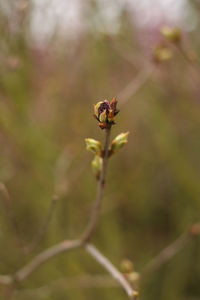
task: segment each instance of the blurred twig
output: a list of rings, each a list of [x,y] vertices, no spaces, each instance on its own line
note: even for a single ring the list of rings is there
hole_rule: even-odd
[[[57,195],[53,196],[50,204],[46,219],[43,225],[33,241],[32,241],[30,245],[26,246],[24,249],[26,254],[30,254],[31,252],[35,250],[40,243],[44,237],[48,229],[53,216],[58,199]]]
[[[155,66],[153,65],[148,66],[150,67],[145,67],[137,76],[132,79],[118,95],[117,98],[121,99],[120,100],[120,106],[122,106],[126,104],[130,99],[132,97],[145,85],[152,75],[155,69]]]
[[[51,247],[46,250],[45,250],[33,258],[33,260],[16,272],[13,277],[16,282],[21,282],[24,280],[43,264],[52,258],[62,253],[70,251],[70,250],[78,248],[81,245],[80,240],[71,240],[73,241],[67,240],[65,240],[60,243],[56,244],[56,245]]]
[[[22,298],[31,299],[35,299],[38,297],[47,297],[51,296],[51,293],[57,291],[63,290],[74,289],[81,288],[79,289],[96,288],[111,288],[116,287],[114,288],[119,288],[119,286],[113,278],[108,275],[101,274],[103,275],[86,275],[60,278],[40,287],[28,289],[21,289],[15,292],[15,296],[20,296],[20,300]]]
[[[186,246],[189,241],[193,238],[200,235],[200,224],[199,223],[195,224],[194,224],[190,227],[189,231],[187,231],[181,235],[173,242],[165,248],[157,255],[146,264],[143,269],[141,275],[144,276],[144,275],[154,271],[161,267],[164,264],[172,258]]]
[[[4,183],[0,182],[0,192],[3,197],[4,200],[3,203],[5,207],[6,213],[9,221],[15,233],[15,235],[17,239],[18,244],[21,249],[23,249],[24,242],[22,240],[20,232],[14,211],[13,209],[12,202],[10,195],[7,188]]]
[[[136,298],[138,294],[132,287],[128,281],[125,278],[122,273],[120,273],[110,261],[93,245],[91,244],[86,244],[86,246],[85,247],[87,252],[109,272],[112,276],[123,288],[126,292],[130,299],[136,299]]]

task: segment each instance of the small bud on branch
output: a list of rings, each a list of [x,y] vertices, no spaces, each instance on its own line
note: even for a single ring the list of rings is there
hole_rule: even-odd
[[[128,138],[129,132],[125,132],[127,133],[122,133],[116,136],[114,140],[112,141],[111,146],[110,152],[113,153],[117,151],[123,147],[128,141]]]
[[[169,61],[173,56],[172,48],[171,50],[167,45],[161,44],[160,44],[156,46],[153,52],[153,57],[154,61],[158,63],[163,62]]]
[[[102,129],[110,128],[111,125],[115,124],[115,116],[118,114],[119,110],[117,110],[116,105],[117,107],[117,102],[115,98],[113,98],[110,102],[107,100],[101,101],[94,105],[94,114],[95,118],[99,121],[99,127]]]
[[[86,138],[85,140],[86,144],[86,150],[90,151],[96,154],[100,155],[100,154],[102,150],[102,146],[100,142],[94,139],[90,138]]]
[[[96,155],[95,156],[91,163],[92,169],[94,173],[95,177],[96,175],[97,180],[99,179],[102,169],[103,164],[103,160],[100,156]]]
[[[169,42],[177,44],[178,43],[181,41],[181,32],[179,28],[173,27],[165,26],[163,27],[162,27],[160,31],[161,33]]]

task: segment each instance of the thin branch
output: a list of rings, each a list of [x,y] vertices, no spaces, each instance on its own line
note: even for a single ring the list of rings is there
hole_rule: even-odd
[[[120,106],[122,106],[126,104],[130,99],[133,96],[144,86],[152,75],[155,69],[155,66],[148,66],[150,67],[145,67],[143,71],[142,71],[128,83],[126,87],[118,94],[117,98],[121,99],[120,100]]]
[[[138,292],[134,290],[130,284],[123,275],[123,274],[119,272],[113,264],[99,251],[96,247],[91,244],[86,244],[85,247],[86,251],[100,264],[108,271],[111,275],[120,285],[125,291],[131,300],[137,299]]]
[[[81,244],[80,240],[74,240],[70,241],[68,240],[64,240],[64,241],[45,250],[33,258],[33,260],[16,272],[13,276],[16,282],[21,282],[27,278],[29,276],[37,269],[46,262],[52,258],[62,253],[67,252],[73,249],[80,248]]]
[[[156,256],[146,264],[142,271],[142,276],[148,273],[152,272],[156,270],[168,261],[173,257],[186,246],[186,245],[191,239],[191,235],[187,234],[189,233],[188,232],[184,233],[175,240],[175,241],[165,248]]]
[[[103,288],[118,288],[120,287],[113,278],[108,275],[100,274],[98,275],[86,275],[70,277],[65,277],[57,279],[37,288],[22,289],[15,291],[15,296],[20,296],[20,300],[22,297],[26,299],[34,299],[42,297],[50,297],[52,293],[57,291],[64,290],[74,289]]]
[[[111,129],[109,127],[106,131],[104,147],[104,153],[102,169],[100,176],[100,178],[98,181],[97,189],[96,200],[94,204],[93,209],[90,215],[90,220],[89,218],[88,224],[83,234],[81,239],[83,243],[88,242],[91,238],[93,234],[96,229],[100,212],[102,202],[104,194],[105,184],[106,175],[108,162],[109,147],[110,139],[110,133]]]
[[[53,196],[50,204],[49,209],[47,214],[46,219],[43,225],[33,241],[32,241],[30,245],[26,246],[25,249],[26,254],[28,254],[35,250],[36,248],[40,243],[43,239],[48,229],[54,213],[56,204],[57,204],[58,199],[57,196]]]
[[[24,244],[21,238],[21,235],[17,221],[16,216],[15,216],[12,204],[12,200],[11,198],[8,190],[4,183],[0,182],[0,192],[2,195],[4,200],[3,204],[4,203],[7,216],[11,226],[12,226],[14,233],[15,231],[15,236],[17,239],[18,244],[21,249],[23,249],[23,244]]]

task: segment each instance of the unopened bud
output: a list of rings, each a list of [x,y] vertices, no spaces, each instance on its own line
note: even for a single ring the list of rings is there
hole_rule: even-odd
[[[171,49],[165,45],[157,45],[155,49],[154,50],[153,57],[156,62],[163,62],[167,61],[171,59],[173,55],[173,53]]]
[[[100,156],[96,155],[95,155],[94,159],[92,161],[91,166],[92,164],[92,169],[97,179],[100,177],[101,169],[102,171],[103,160]]]
[[[181,39],[181,32],[179,28],[173,27],[165,26],[163,27],[162,27],[160,31],[163,36],[169,41],[173,43],[179,43]]]
[[[139,273],[137,272],[132,272],[127,274],[126,273],[126,278],[127,278],[129,282],[134,284],[134,283],[138,282],[139,278]]]
[[[85,140],[86,144],[86,150],[90,151],[96,154],[100,154],[102,147],[100,142],[94,139],[90,138],[86,138]]]
[[[133,291],[132,295],[130,296],[134,299],[138,298],[139,295],[138,291]]]
[[[131,260],[127,259],[123,259],[121,262],[121,271],[124,273],[130,273],[134,270],[134,266]]]
[[[129,133],[130,132],[125,132],[127,133],[122,133],[120,134],[112,141],[111,146],[111,153],[114,152],[118,151],[121,148],[128,142],[128,138],[127,140]]]
[[[94,105],[94,114],[95,118],[99,121],[99,126],[101,129],[110,128],[111,125],[115,124],[115,117],[119,111],[118,110],[116,106],[117,106],[117,102],[115,98],[113,98],[110,102],[107,100],[96,102],[98,103]]]

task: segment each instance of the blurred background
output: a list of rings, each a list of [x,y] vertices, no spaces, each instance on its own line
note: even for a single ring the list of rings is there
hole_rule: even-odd
[[[75,238],[79,236],[87,222],[96,189],[96,182],[90,167],[92,154],[85,151],[84,138],[89,137],[103,140],[103,134],[93,116],[93,104],[100,100],[118,98],[121,110],[112,132],[113,137],[122,132],[130,131],[129,142],[110,162],[105,196],[100,223],[94,239],[95,244],[118,268],[124,258],[129,258],[134,264],[136,271],[140,273],[149,261],[190,227],[194,223],[199,221],[200,203],[200,66],[199,62],[200,56],[200,1],[173,0],[47,0],[0,0],[0,211],[0,274],[13,273],[42,250],[66,238]],[[122,300],[128,297],[117,287],[103,269],[82,250],[55,258],[32,274],[19,288],[13,298],[18,300],[29,299],[61,300],[66,299],[86,300],[95,299],[109,299]],[[188,242],[173,258],[141,277],[140,286],[141,300],[200,300],[200,242],[198,237]],[[180,41],[169,40],[159,32],[165,25],[180,28]],[[57,198],[47,232],[36,247],[34,243],[44,227],[54,194]],[[1,299],[5,299],[4,288],[0,287]]]

